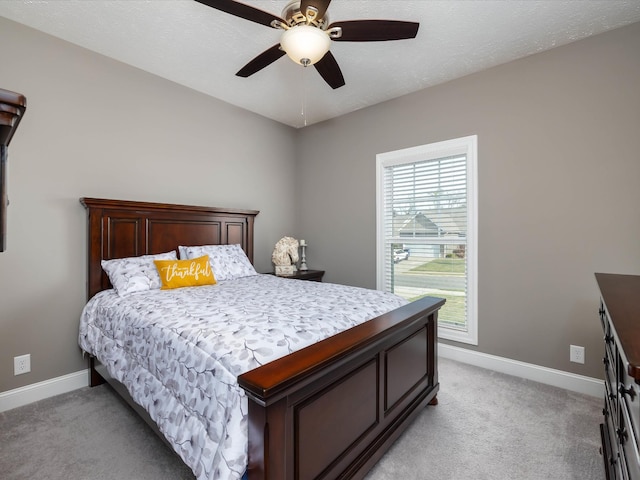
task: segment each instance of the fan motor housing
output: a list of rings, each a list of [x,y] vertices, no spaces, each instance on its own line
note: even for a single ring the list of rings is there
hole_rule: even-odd
[[[286,20],[287,24],[291,27],[301,24],[309,24],[319,28],[325,31],[329,23],[329,17],[327,12],[322,18],[316,18],[318,17],[308,18],[300,9],[300,0],[293,0],[286,5],[281,14],[282,18]]]

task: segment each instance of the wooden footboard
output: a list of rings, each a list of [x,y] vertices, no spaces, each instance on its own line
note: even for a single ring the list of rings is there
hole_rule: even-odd
[[[434,402],[439,387],[437,371],[437,313],[445,300],[426,297],[240,376],[239,382],[249,395],[249,480],[280,480],[361,479],[426,404]]]

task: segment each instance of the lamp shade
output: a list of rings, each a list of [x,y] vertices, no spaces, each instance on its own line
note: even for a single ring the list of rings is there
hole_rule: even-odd
[[[330,48],[331,41],[328,35],[324,31],[319,28],[307,25],[297,25],[283,32],[280,42],[282,48],[293,61],[297,63],[305,66],[314,64],[323,58]]]

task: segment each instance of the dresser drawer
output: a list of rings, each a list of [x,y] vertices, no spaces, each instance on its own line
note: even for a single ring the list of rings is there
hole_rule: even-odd
[[[618,479],[622,478],[622,473],[620,467],[620,462],[617,439],[616,430],[613,425],[611,415],[605,416],[605,421],[603,425],[603,445],[604,465],[605,463],[606,476],[608,480]]]
[[[605,424],[600,424],[600,428],[602,447],[601,451],[603,458],[605,474],[606,480],[616,480],[616,473],[614,469],[614,464],[612,461],[613,457],[611,452],[612,444],[609,434],[608,426],[605,419]]]
[[[605,306],[601,303],[599,314],[604,335],[605,353],[603,361],[608,374],[609,379],[613,382],[617,382],[618,376],[618,366],[619,357],[614,334],[609,317],[606,310]],[[612,387],[611,390],[613,391],[616,389]]]
[[[634,479],[640,478],[640,456],[638,450],[638,442],[634,435],[628,430],[631,423],[626,405],[622,402],[621,409],[621,427],[619,427],[618,433],[621,449],[620,455],[623,466],[629,479]]]
[[[618,388],[619,401],[624,412],[629,421],[629,423],[635,442],[640,444],[640,390],[634,379],[627,374],[626,370],[622,366],[627,363],[623,361],[620,370],[620,381]]]
[[[605,381],[605,409],[607,410],[613,427],[611,431],[615,432],[620,424],[619,398],[614,389],[612,392],[612,388],[616,388],[609,382],[607,378]]]

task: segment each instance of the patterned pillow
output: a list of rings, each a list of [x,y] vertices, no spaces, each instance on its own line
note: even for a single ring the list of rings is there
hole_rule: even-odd
[[[216,281],[210,266],[209,257],[206,255],[195,259],[177,260],[154,260],[157,269],[162,283],[161,289],[170,289],[184,287],[206,285],[214,285]]]
[[[107,274],[112,285],[118,295],[123,296],[136,292],[151,290],[160,288],[161,282],[155,265],[154,260],[173,260],[177,259],[175,251],[165,253],[161,254],[122,258],[109,260],[102,260],[101,263],[103,269]]]
[[[194,246],[180,246],[179,249],[181,258],[193,259],[204,255],[208,255],[210,259],[211,267],[217,281],[228,280],[248,276],[257,275],[256,271],[239,244],[232,245],[216,245]]]

